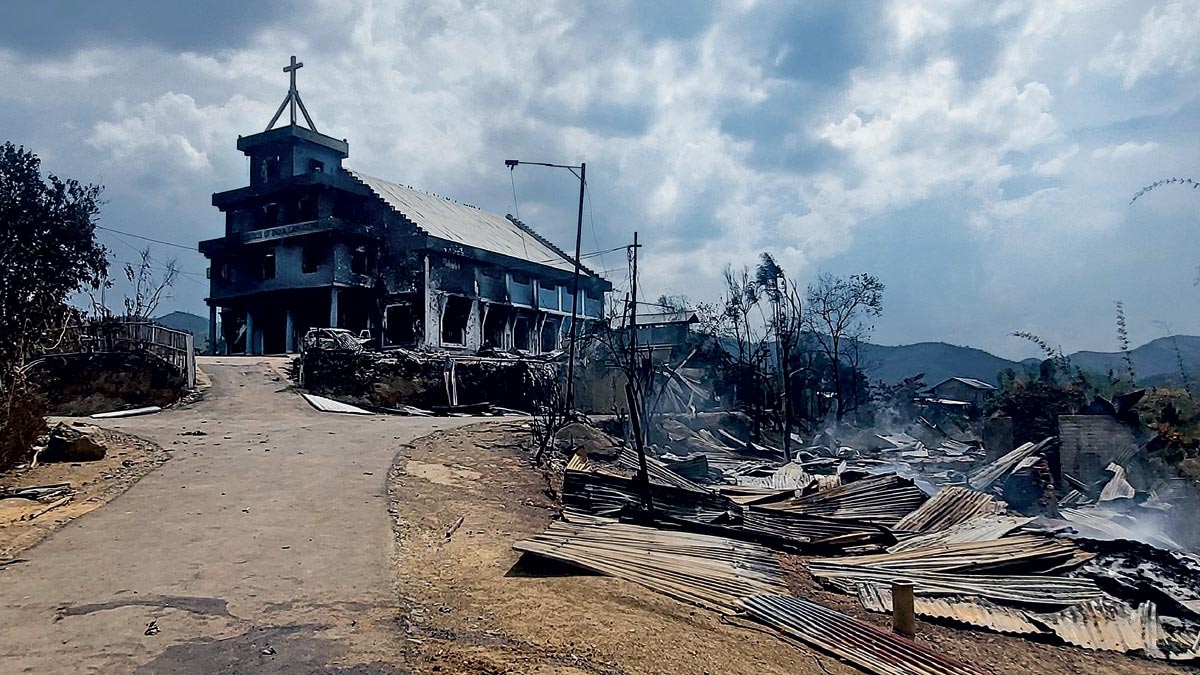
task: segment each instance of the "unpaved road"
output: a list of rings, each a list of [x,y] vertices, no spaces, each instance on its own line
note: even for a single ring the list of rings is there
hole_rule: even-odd
[[[312,672],[397,673],[396,657],[398,601],[392,573],[393,537],[387,506],[387,476],[394,454],[406,443],[431,432],[479,420],[320,414],[287,387],[284,358],[202,358],[200,364],[214,382],[205,399],[188,407],[151,416],[105,421],[104,426],[149,439],[173,452],[173,458],[109,504],[69,524],[41,544],[21,554],[26,562],[0,568],[0,671],[6,673],[307,673]]]

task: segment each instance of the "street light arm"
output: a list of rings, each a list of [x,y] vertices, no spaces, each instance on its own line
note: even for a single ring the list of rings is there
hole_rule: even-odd
[[[581,169],[581,165],[568,165],[537,162],[531,162],[512,159],[509,159],[504,162],[510,169],[522,164],[557,168],[576,169]]]

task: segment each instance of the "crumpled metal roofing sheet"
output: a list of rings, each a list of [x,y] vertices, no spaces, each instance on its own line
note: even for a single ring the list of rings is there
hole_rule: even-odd
[[[924,492],[909,480],[890,473],[844,484],[831,489],[818,491],[796,499],[765,505],[764,508],[794,511],[826,517],[856,519],[883,525],[891,526],[921,505],[927,498]]]
[[[984,599],[967,597],[952,597],[948,598],[921,596],[915,596],[914,601],[914,611],[919,616],[953,621],[1008,634],[1025,635],[1041,634],[1045,631],[1029,619],[1026,612],[1015,608],[997,605]],[[858,585],[858,597],[864,608],[870,611],[890,614],[892,610],[892,596],[890,588],[886,584],[864,583]]]
[[[796,462],[791,462],[780,467],[768,476],[737,476],[737,482],[738,486],[747,487],[764,488],[774,490],[802,490],[816,482],[816,478],[805,471],[802,465]]]
[[[792,540],[799,543],[812,543],[841,538],[863,543],[884,543],[895,541],[885,527],[862,521],[829,518],[800,513],[749,506],[742,509],[743,526],[745,530]]]
[[[388,205],[430,236],[447,241],[566,271],[574,271],[574,262],[568,255],[543,238],[503,217],[432,194],[355,172],[350,170],[349,174],[381,197]],[[588,270],[581,268],[581,274],[590,275]]]
[[[937,494],[896,523],[893,529],[918,533],[935,532],[962,523],[982,514],[1001,513],[1004,505],[989,494],[958,486],[949,486],[939,490]]]
[[[836,655],[849,661],[869,672],[881,675],[977,675],[979,671],[966,664],[933,651],[922,645],[887,632],[843,614],[800,598],[776,595],[763,595],[745,599],[742,603],[752,617],[819,650]]]
[[[809,570],[816,577],[827,581],[848,594],[857,594],[857,584],[867,582],[890,583],[899,579],[913,582],[915,595],[976,596],[1001,601],[1032,605],[1051,605],[1066,606],[1104,597],[1103,593],[1092,579],[1026,575],[1012,576],[943,573],[917,570],[877,569],[844,564],[828,560],[813,560],[808,563]]]
[[[1100,494],[1099,499],[1100,502],[1110,501],[1118,499],[1127,499],[1135,497],[1136,489],[1128,482],[1126,471],[1120,464],[1114,463],[1110,463],[1105,470],[1113,474],[1111,480],[1105,485]]]
[[[1087,649],[1126,652],[1139,652],[1154,658],[1162,658],[1158,642],[1165,637],[1163,628],[1158,619],[1156,605],[1151,602],[1145,602],[1136,609],[1118,601],[1108,600],[1089,602],[1073,606],[1052,614],[1032,615],[1033,620],[1044,625],[1066,642]]]
[[[740,610],[740,600],[751,595],[787,593],[783,580],[784,571],[773,553],[761,545],[715,536],[663,530],[635,525],[589,520],[585,522],[555,522],[543,533],[512,544],[515,550],[570,563],[604,575],[618,577],[683,601],[719,611],[732,613]]]
[[[1010,472],[1023,460],[1039,452],[1055,439],[1051,436],[1036,444],[1026,443],[1022,445],[991,463],[971,473],[968,478],[968,484],[978,490],[985,490],[1001,477]]]
[[[1041,573],[1073,559],[1078,549],[1072,543],[1035,535],[1018,535],[990,541],[954,543],[925,548],[899,551],[870,555],[838,558],[814,559],[813,563],[837,562],[842,565],[884,570],[952,572],[963,574],[1008,571]]]
[[[983,515],[944,530],[931,532],[904,539],[887,550],[892,553],[916,549],[930,548],[949,544],[992,541],[1001,538],[1036,519],[1031,517],[1017,516]]]

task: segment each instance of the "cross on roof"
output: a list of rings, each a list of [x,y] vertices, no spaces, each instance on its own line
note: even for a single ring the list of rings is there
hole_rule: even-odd
[[[317,132],[315,125],[312,121],[301,99],[296,86],[296,71],[304,66],[293,54],[290,58],[290,65],[283,67],[283,71],[290,74],[290,84],[288,94],[267,126],[266,131],[272,129],[286,107],[290,106],[290,124],[294,126],[296,122],[296,110],[298,105],[308,126],[312,131]]]

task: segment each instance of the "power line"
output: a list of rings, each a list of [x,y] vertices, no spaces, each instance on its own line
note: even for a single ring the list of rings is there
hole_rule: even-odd
[[[132,237],[164,245],[171,246],[194,252],[197,251],[196,247],[184,245],[172,242],[151,238],[98,225],[95,225],[96,229],[98,229],[114,233]]]

